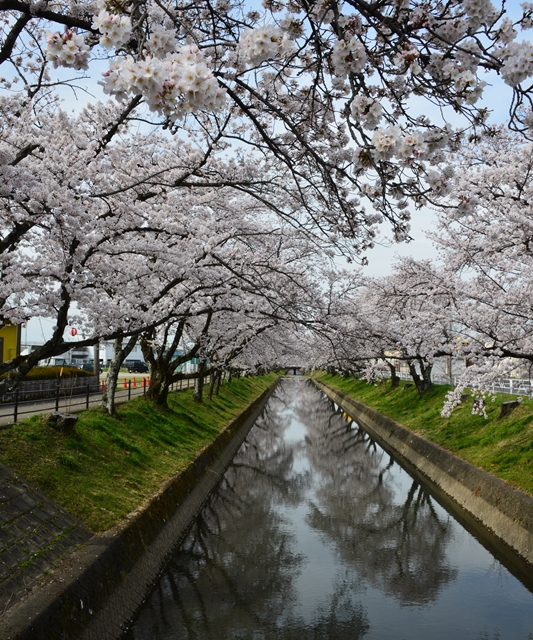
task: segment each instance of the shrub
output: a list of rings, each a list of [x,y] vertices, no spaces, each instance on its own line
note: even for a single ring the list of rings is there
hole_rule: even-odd
[[[25,376],[24,380],[44,380],[64,378],[86,377],[94,374],[83,370],[76,367],[58,366],[46,366],[44,367],[35,367]],[[3,377],[8,374],[3,374]]]

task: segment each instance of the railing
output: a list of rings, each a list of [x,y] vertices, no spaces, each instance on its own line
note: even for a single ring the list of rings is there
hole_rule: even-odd
[[[520,395],[533,397],[533,380],[527,379],[509,378],[495,381],[490,387],[484,390],[496,393],[503,393],[513,395]],[[460,376],[447,376],[443,374],[432,374],[431,379],[434,384],[441,385],[455,385],[459,384]],[[409,381],[413,381],[412,377],[409,373],[403,372],[397,372],[397,377],[403,380]],[[390,370],[382,369],[379,373],[380,377],[391,378]]]
[[[21,417],[53,411],[64,411],[69,413],[97,406],[101,403],[105,381],[92,378],[84,387],[74,386],[70,380],[54,382],[53,386],[47,389],[29,390],[16,389],[3,395],[0,401],[0,424],[16,423]],[[118,382],[115,394],[115,403],[119,404],[141,395],[145,395],[151,381],[148,377],[135,378],[124,378],[122,382]],[[194,386],[194,379],[185,379],[172,384],[169,390],[174,391],[183,390]],[[209,375],[204,382],[209,383]]]

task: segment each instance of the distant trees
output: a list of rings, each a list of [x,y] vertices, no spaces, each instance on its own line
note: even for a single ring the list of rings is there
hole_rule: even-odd
[[[419,263],[411,259],[404,259],[397,262],[391,276],[376,278],[346,276],[347,284],[338,288],[348,291],[351,282],[353,294],[340,296],[337,289],[334,305],[328,305],[328,311],[323,318],[323,328],[330,346],[330,362],[336,366],[345,369],[366,369],[372,378],[375,374],[375,366],[377,362],[388,367],[393,386],[397,386],[398,381],[395,371],[396,364],[402,361],[406,363],[419,393],[424,393],[431,385],[431,373],[435,358],[449,353],[450,327],[454,316],[449,297],[444,293],[435,290],[432,279],[436,277],[435,271],[429,263]]]
[[[406,361],[418,390],[422,392],[429,386],[431,368],[435,358],[442,356],[466,358],[469,364],[452,402],[457,401],[465,387],[488,388],[495,378],[530,369],[533,359],[532,270],[533,244],[533,220],[531,211],[533,151],[529,143],[500,127],[474,144],[464,146],[451,158],[450,181],[454,189],[440,202],[443,206],[438,213],[438,230],[431,235],[439,253],[434,261],[398,260],[390,276],[372,279],[350,276],[346,282],[358,283],[354,294],[336,297],[337,303],[329,306],[323,316],[330,346],[329,361],[342,368],[354,367],[354,363],[382,361],[390,366],[390,358]]]

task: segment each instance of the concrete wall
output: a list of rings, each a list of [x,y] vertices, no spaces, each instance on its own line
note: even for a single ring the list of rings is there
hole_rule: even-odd
[[[0,620],[0,639],[5,640],[113,640],[120,638],[125,627],[149,593],[151,586],[181,542],[210,493],[215,487],[275,388],[275,383],[238,415],[233,422],[216,437],[182,473],[172,479],[144,506],[129,516],[127,522],[101,535],[94,536],[83,550],[72,555],[64,572],[54,576],[54,580],[24,601],[12,607]]]
[[[503,556],[506,564],[525,581],[529,583],[533,581],[533,498],[519,490],[512,488],[499,479],[462,460],[438,446],[424,439],[374,410],[325,384],[315,381],[317,387],[354,419],[381,446],[414,476],[421,480],[440,501],[446,506],[484,542],[497,547],[496,552]]]

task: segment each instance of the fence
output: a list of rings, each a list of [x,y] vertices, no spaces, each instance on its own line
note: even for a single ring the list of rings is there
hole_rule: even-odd
[[[101,402],[105,382],[95,377],[86,378],[45,381],[39,381],[44,384],[31,383],[35,388],[28,388],[27,383],[11,392],[4,394],[0,399],[0,424],[15,423],[24,416],[60,410],[71,412],[87,409],[91,406],[98,406]],[[145,394],[150,383],[150,379],[146,377],[139,378],[133,377],[118,383],[115,393],[115,400],[117,404]],[[187,379],[171,384],[170,391],[177,391],[194,386],[194,380]],[[79,384],[73,384],[73,380],[77,380]],[[206,384],[210,379],[208,375]]]
[[[26,381],[21,382],[16,391],[8,392],[4,393],[0,399],[0,403],[13,403],[15,399],[15,394],[18,393],[18,401],[34,400],[44,398],[51,398],[55,397],[59,386],[62,394],[78,395],[84,393],[88,385],[93,391],[98,387],[99,381],[97,376],[84,376],[69,378],[44,380]]]
[[[495,393],[503,393],[513,395],[517,395],[533,397],[533,381],[529,379],[508,378],[495,381],[490,388],[485,389],[485,391],[491,391]],[[431,378],[433,383],[439,385],[458,385],[460,378],[459,376],[448,376],[441,374],[432,374]],[[401,380],[412,381],[413,379],[409,373],[403,372],[398,372],[397,375]],[[384,369],[380,371],[380,377],[391,378],[390,370]]]

